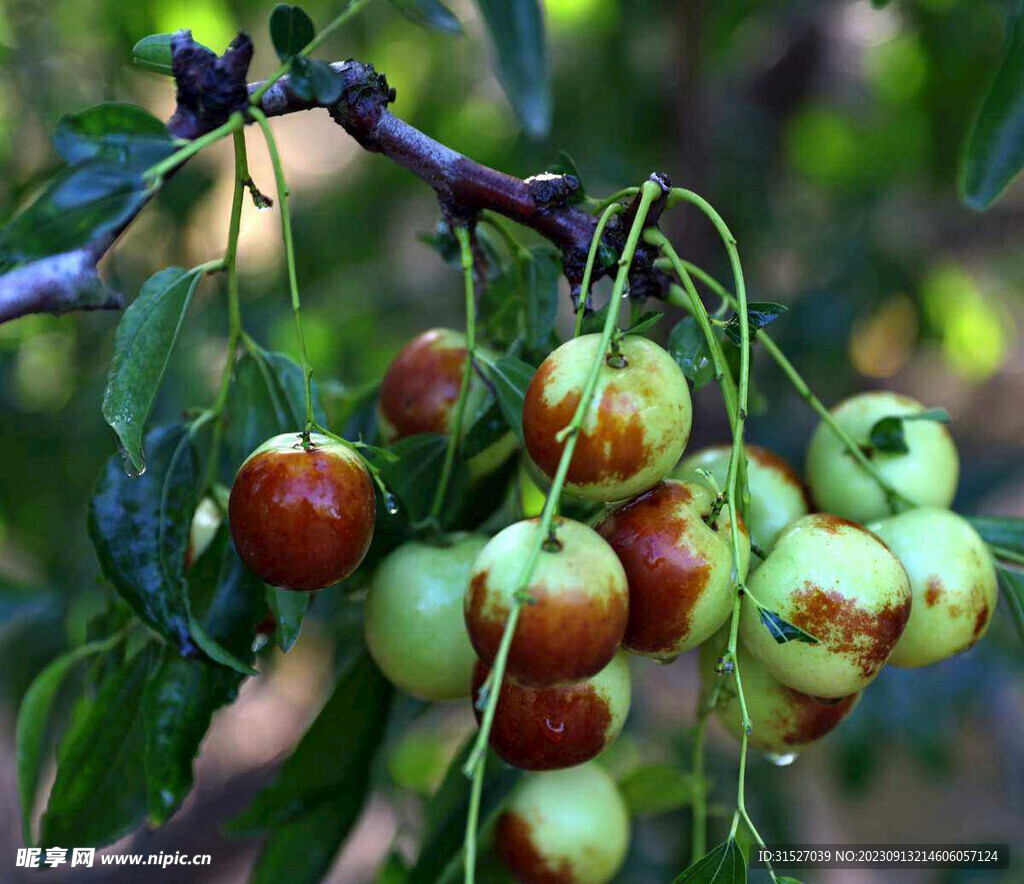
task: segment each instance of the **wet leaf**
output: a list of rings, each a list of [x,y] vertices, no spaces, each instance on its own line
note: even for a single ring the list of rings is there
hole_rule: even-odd
[[[691,381],[695,390],[703,387],[713,379],[715,372],[712,358],[703,334],[695,319],[688,316],[681,319],[673,329],[669,336],[668,351],[679,365],[687,379]]]

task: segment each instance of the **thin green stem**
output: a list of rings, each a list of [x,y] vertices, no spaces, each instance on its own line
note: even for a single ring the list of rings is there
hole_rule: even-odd
[[[616,325],[628,279],[628,273],[651,206],[662,193],[661,186],[650,180],[641,187],[637,211],[621,256],[602,336],[573,417],[557,438],[566,442],[530,547],[517,583],[519,589],[514,595],[500,644],[490,673],[483,689],[486,693],[486,701],[477,738],[464,769],[467,776],[477,777],[477,767],[484,764],[491,730],[513,636],[520,611],[541,551],[552,527],[558,502],[585,415],[589,409]],[[473,875],[467,862],[466,883],[471,884]],[[476,826],[476,820],[469,819],[466,826]]]
[[[203,490],[204,495],[215,482],[224,427],[224,410],[230,389],[235,361],[242,332],[242,326],[237,267],[237,253],[240,224],[246,184],[249,178],[245,141],[243,131],[239,129],[233,133],[235,157],[235,177],[227,246],[223,260],[227,277],[229,328],[226,361],[221,378],[219,391],[213,406],[216,420],[211,441]]]
[[[453,421],[450,427],[445,457],[440,477],[428,516],[428,521],[437,524],[446,495],[457,451],[461,443],[461,435],[473,369],[476,344],[475,321],[475,298],[473,272],[474,268],[470,231],[465,226],[455,226],[453,231],[460,245],[460,256],[464,279],[466,326],[466,355],[459,395],[453,415]]]
[[[625,211],[625,206],[617,202],[608,205],[603,212],[597,224],[592,238],[584,271],[579,290],[574,333],[574,337],[580,336],[587,304],[589,299],[590,284],[594,266],[605,227],[612,216]]]
[[[239,112],[234,112],[224,124],[193,140],[169,156],[145,170],[142,174],[144,179],[160,178],[169,171],[175,168],[210,144],[231,133],[242,129],[244,122],[244,116]]]
[[[298,53],[299,56],[307,56],[323,43],[334,31],[355,15],[371,1],[369,0],[351,0],[346,9],[317,33],[313,40]],[[250,97],[250,104],[257,108],[263,96],[270,87],[288,73],[291,65],[291,58],[280,66]]]
[[[693,781],[693,792],[691,800],[692,816],[691,849],[691,865],[706,853],[706,835],[707,801],[705,778],[704,746],[708,719],[711,709],[702,707],[699,711],[694,740],[692,764]]]
[[[273,133],[265,114],[257,107],[253,106],[249,111],[259,126],[264,137],[273,167],[282,222],[282,233],[285,246],[287,268],[293,313],[300,354],[301,365],[305,382],[306,416],[305,436],[308,443],[308,433],[315,422],[312,393],[312,372],[309,361],[301,318],[301,310],[296,268],[293,238],[288,200],[289,193],[284,174],[280,156]]]
[[[640,190],[636,187],[626,187],[602,199],[595,202],[591,207],[591,212],[595,214],[601,211],[611,204],[619,202],[625,199],[634,197]]]
[[[479,816],[486,765],[484,761],[474,768],[473,774],[465,835],[464,846],[465,884],[474,884],[477,853],[477,838],[479,822]]]

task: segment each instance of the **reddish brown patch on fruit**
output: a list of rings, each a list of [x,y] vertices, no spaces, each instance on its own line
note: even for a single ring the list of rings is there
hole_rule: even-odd
[[[987,602],[983,602],[981,606],[978,610],[973,631],[974,640],[976,641],[980,637],[988,622],[989,618],[989,607]]]
[[[758,445],[748,444],[746,450],[748,457],[767,469],[773,470],[780,474],[786,483],[794,487],[801,495],[809,511],[814,509],[807,490],[799,475],[787,461],[775,452]]]
[[[420,433],[447,433],[449,415],[459,397],[466,356],[466,348],[447,346],[441,330],[431,330],[417,337],[404,347],[389,367],[381,383],[379,403],[382,415],[396,430],[395,440]]]
[[[927,587],[924,596],[925,602],[930,608],[937,604],[945,592],[942,582],[938,576],[932,575],[927,582]]]
[[[641,653],[657,653],[670,652],[689,635],[691,615],[694,607],[708,586],[711,564],[702,556],[695,553],[686,542],[687,520],[677,515],[676,508],[691,501],[692,493],[686,485],[676,482],[664,482],[617,509],[601,522],[596,529],[616,552],[626,572],[629,589],[629,617],[623,644],[629,649]]]
[[[860,667],[863,677],[870,678],[883,666],[909,620],[911,605],[909,598],[900,604],[889,603],[877,611],[867,610],[835,590],[825,592],[818,586],[805,581],[803,588],[795,592],[792,597],[794,608],[790,620],[797,626],[812,635],[834,652],[848,657]]]
[[[603,598],[594,597],[581,590],[565,589],[552,591],[542,583],[536,581],[528,588],[536,603],[522,605],[509,654],[507,669],[509,675],[521,684],[542,687],[580,680],[596,674],[612,659],[625,631],[628,615],[627,595],[609,586]],[[492,591],[488,584],[488,571],[472,576],[468,591],[466,611],[467,630],[476,653],[489,667],[494,661],[509,613],[508,606],[486,602]]]
[[[540,689],[521,686],[504,679],[490,737],[490,743],[495,752],[507,762],[521,769],[534,771],[553,770],[581,764],[597,756],[607,746],[612,717],[608,702],[589,682]],[[480,690],[489,671],[479,662],[474,669],[472,694],[478,723],[483,715],[476,705]]]
[[[839,535],[843,530],[850,529],[854,529],[882,542],[874,533],[861,524],[846,518],[830,514],[820,513],[815,515],[815,524],[827,533],[833,535]]]
[[[645,439],[645,431],[641,413],[631,395],[618,391],[613,383],[608,383],[597,405],[597,417],[592,430],[580,432],[567,475],[567,481],[580,485],[588,485],[610,480],[625,480],[640,472],[653,456]],[[531,458],[549,476],[555,475],[566,441],[557,441],[556,436],[572,420],[581,397],[580,390],[573,390],[552,406],[545,401],[544,387],[554,368],[553,362],[545,361],[535,374],[527,390],[523,411],[524,440]]]
[[[810,743],[828,734],[851,710],[859,695],[855,693],[834,701],[822,701],[786,687],[787,696],[794,714],[793,723],[782,737],[784,742],[790,745],[800,745]]]
[[[521,880],[530,884],[574,884],[575,878],[568,860],[563,858],[556,867],[550,866],[545,858],[539,851],[533,841],[532,827],[529,822],[520,815],[512,811],[506,811],[498,820],[495,835],[495,850],[499,858]]]
[[[229,505],[229,522],[235,546],[244,563],[269,584],[297,590],[316,590],[333,584],[352,573],[362,560],[372,539],[375,520],[375,501],[372,481],[363,466],[317,447],[308,451],[297,449],[264,451],[247,461],[239,471],[232,488]]]

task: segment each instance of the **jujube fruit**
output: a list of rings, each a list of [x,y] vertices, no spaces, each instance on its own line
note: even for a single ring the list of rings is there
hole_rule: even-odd
[[[779,644],[762,622],[758,605],[749,597],[743,599],[740,627],[744,644],[774,677],[791,688],[816,697],[839,698],[861,690],[875,678],[888,659],[910,618],[912,600],[909,580],[901,562],[877,536],[859,524],[828,514],[809,514],[784,530],[765,560],[748,581],[749,594],[765,607],[818,640],[815,644],[794,640]]]
[[[586,335],[566,341],[545,359],[528,386],[523,409],[524,442],[533,461],[549,478],[554,476],[566,442],[557,436],[573,418],[595,359],[600,359],[600,372],[592,401],[584,417],[565,482],[565,490],[590,500],[611,501],[626,499],[653,486],[671,471],[684,450],[690,432],[692,413],[688,385],[680,368],[663,348],[641,336],[626,336],[621,343],[620,363],[599,353],[600,335]]]
[[[525,774],[513,790],[506,809],[498,820],[495,832],[495,851],[521,884],[605,884],[613,879],[625,860],[630,840],[630,820],[626,804],[611,776],[594,762],[566,770]]]
[[[835,700],[816,698],[790,688],[771,676],[758,660],[739,643],[737,655],[745,702],[752,725],[748,740],[751,746],[766,752],[782,755],[798,752],[827,735],[854,710],[862,695],[858,692]],[[723,728],[736,739],[740,740],[742,717],[733,674],[718,674],[715,666],[727,649],[728,629],[724,628],[701,647],[699,654],[702,702],[707,702],[717,685],[721,685],[714,711]]]
[[[752,543],[765,552],[769,550],[780,532],[787,526],[808,513],[810,509],[806,491],[799,476],[785,460],[770,450],[757,445],[745,445],[750,496],[749,514],[746,520]],[[672,473],[673,477],[689,481],[701,481],[696,469],[702,469],[711,474],[723,492],[726,488],[728,466],[732,450],[730,445],[719,445],[706,448],[687,456]]]
[[[404,692],[423,700],[444,700],[468,696],[476,656],[468,638],[463,613],[463,600],[474,560],[489,538],[457,534],[442,545],[409,542],[397,548],[384,559],[374,573],[365,606],[365,635],[369,652],[385,676]]]
[[[504,678],[495,712],[489,745],[508,763],[525,770],[552,770],[579,765],[595,757],[611,744],[621,731],[629,711],[631,699],[631,679],[626,656],[620,652],[595,676],[572,684],[543,688],[524,687]],[[478,662],[473,677],[473,698],[476,703],[489,670]],[[473,705],[479,723],[482,716],[479,706]]]
[[[351,574],[361,562],[372,540],[376,513],[373,483],[360,457],[344,445],[319,434],[310,434],[311,448],[304,448],[300,434],[288,433],[271,438],[256,449],[241,466],[233,484],[229,502],[229,523],[235,546],[244,563],[262,579],[272,585],[295,590],[316,590],[336,583]]]
[[[522,604],[507,663],[507,675],[525,686],[544,687],[576,681],[595,675],[610,662],[623,637],[627,619],[628,594],[626,576],[613,550],[594,530],[578,522],[559,517],[552,522],[557,544],[551,547],[546,537],[526,591],[533,601]],[[540,527],[539,519],[516,522],[494,536],[476,559],[465,600],[465,618],[471,642],[481,660],[490,668],[494,661],[516,592],[520,589],[525,564]]]
[[[831,410],[832,417],[866,453],[881,476],[899,493],[916,504],[948,507],[955,496],[959,474],[959,457],[950,433],[942,423],[924,419],[902,421],[904,439],[909,449],[907,453],[885,452],[870,447],[870,430],[882,418],[921,414],[926,408],[913,399],[890,392],[868,392],[848,398]],[[891,514],[886,494],[875,479],[858,463],[827,424],[821,422],[812,437],[807,455],[806,474],[811,494],[819,509],[863,523]]]
[[[968,521],[949,510],[931,507],[920,507],[874,523],[870,526],[901,560],[909,575],[914,599],[909,621],[889,660],[892,665],[904,667],[924,666],[947,658],[972,647],[985,634],[996,607],[998,590],[994,561],[985,543]]]
[[[599,523],[596,530],[608,542],[624,566],[629,588],[629,615],[623,646],[630,651],[666,661],[696,646],[714,634],[731,613],[735,599],[730,510],[726,507],[712,520],[716,494],[703,483],[667,480],[614,510]],[[745,578],[750,554],[749,538],[741,521],[740,528],[741,579]]]

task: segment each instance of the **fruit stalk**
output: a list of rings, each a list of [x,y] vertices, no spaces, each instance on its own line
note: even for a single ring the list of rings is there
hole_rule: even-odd
[[[625,211],[625,206],[617,202],[612,202],[604,210],[599,220],[589,249],[584,272],[579,289],[574,332],[574,338],[581,335],[584,317],[589,297],[589,290],[595,262],[605,227],[612,216]]]
[[[550,531],[560,495],[574,451],[580,427],[594,395],[602,364],[616,326],[622,298],[625,292],[630,267],[651,206],[664,195],[663,186],[654,180],[647,180],[640,189],[637,210],[620,258],[599,348],[572,420],[561,432],[565,440],[565,446],[555,475],[547,495],[534,542],[528,553],[519,584],[522,588],[513,601],[491,672],[480,694],[486,701],[476,742],[464,767],[464,773],[473,779],[469,816],[467,822],[465,884],[473,884],[475,869],[469,858],[475,857],[475,837],[487,747],[514,632],[521,608],[540,553]]]

